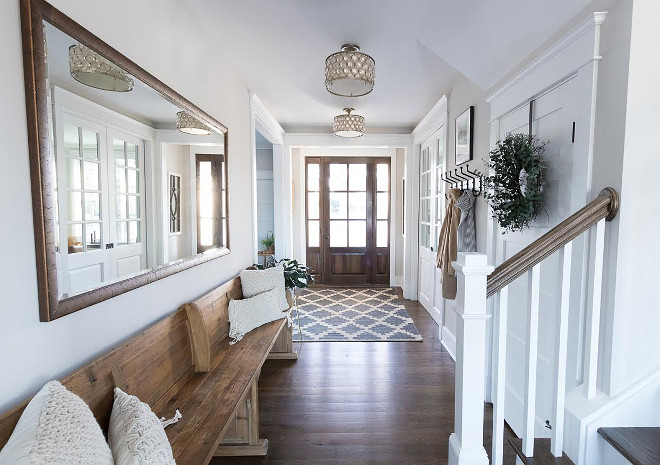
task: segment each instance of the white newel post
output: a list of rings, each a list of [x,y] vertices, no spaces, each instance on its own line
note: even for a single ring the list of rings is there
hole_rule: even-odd
[[[458,253],[457,261],[452,263],[457,275],[457,285],[456,310],[458,314],[456,341],[455,408],[454,432],[449,437],[449,465],[488,465],[489,461],[483,443],[483,432],[486,350],[486,325],[488,318],[486,303],[486,287],[487,277],[495,268],[488,265],[486,255],[477,253]]]

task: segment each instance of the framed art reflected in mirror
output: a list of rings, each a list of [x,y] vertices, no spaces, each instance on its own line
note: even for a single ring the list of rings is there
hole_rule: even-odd
[[[52,320],[229,253],[227,154],[228,130],[224,125],[43,0],[21,0],[21,9],[29,149],[41,321]]]

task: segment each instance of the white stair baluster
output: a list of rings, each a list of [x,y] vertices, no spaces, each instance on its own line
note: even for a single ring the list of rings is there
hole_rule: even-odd
[[[568,242],[559,252],[560,265],[560,269],[562,273],[560,310],[555,333],[558,337],[558,344],[554,370],[557,384],[555,394],[553,406],[553,416],[551,438],[551,452],[557,457],[562,457],[563,451],[564,411],[565,405],[566,383],[567,344],[568,336],[568,323],[570,303],[571,281],[572,249],[572,242]]]
[[[535,422],[536,383],[537,369],[538,331],[540,288],[540,264],[536,264],[528,273],[528,296],[529,308],[526,332],[527,340],[527,346],[525,370],[524,414],[523,421],[523,452],[525,456],[532,457],[534,448]]]
[[[595,243],[594,256],[593,279],[591,289],[590,302],[591,304],[587,310],[584,368],[584,379],[585,397],[589,399],[593,398],[597,392],[598,358],[600,327],[602,286],[604,248],[605,218],[597,223],[595,230]]]
[[[503,465],[504,429],[504,411],[506,387],[505,372],[506,374],[506,355],[508,304],[508,285],[498,292],[498,299],[499,303],[497,312],[495,316],[494,333],[494,340],[493,367],[495,368],[494,379],[493,416],[492,462],[493,465]]]

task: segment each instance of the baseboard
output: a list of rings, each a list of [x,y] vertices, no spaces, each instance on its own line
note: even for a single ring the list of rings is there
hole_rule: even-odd
[[[456,339],[454,335],[448,330],[446,326],[442,326],[440,332],[441,339],[441,343],[450,355],[455,362],[457,357],[455,356],[456,350]]]
[[[427,312],[433,319],[439,327],[440,328],[443,326],[442,313],[440,310],[433,306],[429,309],[427,309],[424,307]]]

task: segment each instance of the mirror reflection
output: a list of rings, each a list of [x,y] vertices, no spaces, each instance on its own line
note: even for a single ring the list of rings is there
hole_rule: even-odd
[[[47,79],[51,153],[54,163],[53,177],[56,217],[58,284],[61,298],[69,296],[170,263],[186,259],[201,253],[220,253],[227,248],[226,158],[223,134],[172,103],[156,91],[50,24],[45,23]]]

